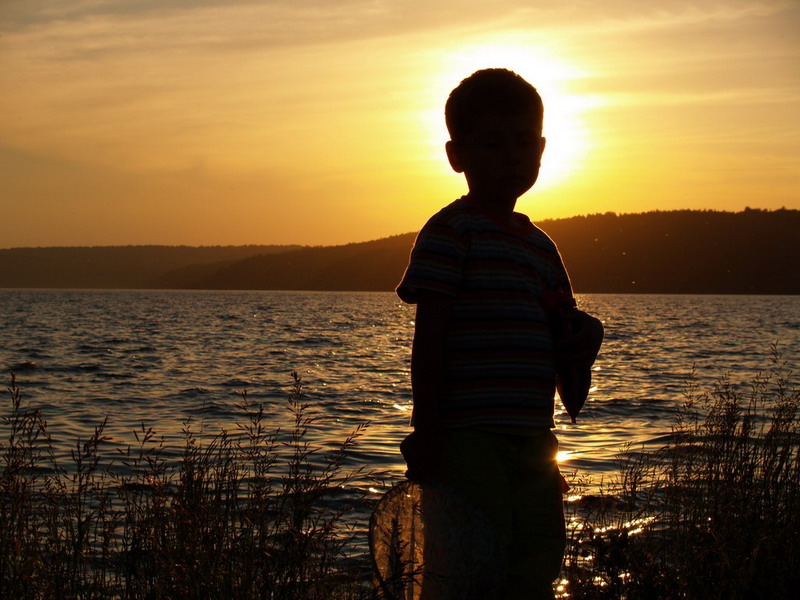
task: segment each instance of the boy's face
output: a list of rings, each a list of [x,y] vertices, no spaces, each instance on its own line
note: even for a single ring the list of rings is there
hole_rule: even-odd
[[[455,171],[464,173],[471,194],[488,201],[495,200],[504,201],[515,200],[533,186],[538,176],[545,140],[541,135],[541,127],[534,113],[530,111],[516,114],[499,114],[487,113],[479,116],[468,133],[459,142],[449,141],[446,148],[451,165]]]

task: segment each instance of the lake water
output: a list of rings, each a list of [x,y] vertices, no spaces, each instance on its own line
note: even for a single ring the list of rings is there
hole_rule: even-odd
[[[357,464],[386,471],[388,483],[402,479],[404,467],[397,445],[407,433],[411,402],[409,371],[414,311],[390,293],[285,292],[0,290],[0,366],[15,370],[26,403],[43,411],[60,454],[67,455],[77,436],[87,436],[107,414],[113,445],[133,443],[133,433],[144,421],[178,450],[181,427],[188,420],[198,432],[234,431],[243,389],[251,400],[265,401],[271,423],[287,425],[286,400],[293,370],[302,376],[313,412],[319,417],[311,433],[322,444],[340,441],[360,422],[370,422],[353,459]],[[790,368],[800,367],[800,296],[608,295],[578,295],[580,306],[605,321],[606,340],[596,364],[593,391],[575,426],[560,410],[556,417],[564,468],[591,476],[596,486],[616,473],[615,457],[625,443],[657,448],[670,433],[675,409],[681,403],[684,383],[695,368],[698,383],[707,388],[728,369],[741,381],[770,366],[771,345],[776,342]],[[374,486],[367,478],[356,478],[355,485],[365,490]]]

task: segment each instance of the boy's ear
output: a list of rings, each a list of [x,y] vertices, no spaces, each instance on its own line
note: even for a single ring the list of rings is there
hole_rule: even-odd
[[[458,173],[463,173],[464,170],[459,156],[456,144],[451,140],[446,143],[445,147],[448,159],[453,170]]]

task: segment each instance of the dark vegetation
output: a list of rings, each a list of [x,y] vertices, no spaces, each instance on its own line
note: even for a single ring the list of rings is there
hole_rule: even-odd
[[[735,385],[730,373],[721,378],[712,390],[701,392],[690,382],[684,402],[676,414],[673,432],[665,446],[653,452],[629,450],[621,455],[620,474],[614,493],[600,496],[572,520],[570,546],[565,562],[563,585],[571,598],[640,600],[684,598],[738,600],[761,598],[780,600],[797,598],[800,582],[800,392],[791,385],[790,374],[775,351],[771,368],[745,385]]]
[[[772,211],[748,209],[739,213],[712,211],[659,211],[635,214],[608,213],[544,221],[537,224],[557,241],[578,293],[675,293],[800,294],[800,244],[796,233],[800,230],[800,211],[783,209]],[[411,233],[368,242],[326,247],[258,246],[193,248],[160,246],[79,248],[29,248],[0,250],[0,287],[87,288],[346,290],[391,291],[401,278],[415,234]]]
[[[212,439],[199,439],[186,423],[182,451],[176,465],[165,460],[166,447],[153,430],[144,427],[136,433],[137,447],[115,448],[104,434],[105,422],[98,424],[92,437],[76,440],[70,462],[57,459],[44,417],[36,410],[26,408],[12,374],[10,410],[4,410],[0,448],[0,597],[20,600],[70,598],[113,599],[212,598],[229,599],[341,600],[363,598],[368,593],[363,568],[343,562],[355,532],[344,517],[353,502],[333,503],[330,499],[347,487],[352,475],[344,463],[361,429],[326,454],[309,444],[307,433],[313,421],[296,375],[287,406],[294,421],[288,432],[273,431],[266,425],[263,405],[242,400],[243,421],[234,432],[221,431]]]

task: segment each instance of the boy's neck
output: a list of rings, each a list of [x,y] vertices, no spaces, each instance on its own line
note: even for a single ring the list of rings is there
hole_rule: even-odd
[[[465,196],[468,200],[481,207],[481,209],[496,219],[504,222],[513,223],[513,216],[517,198],[499,198],[482,195],[471,191]]]

